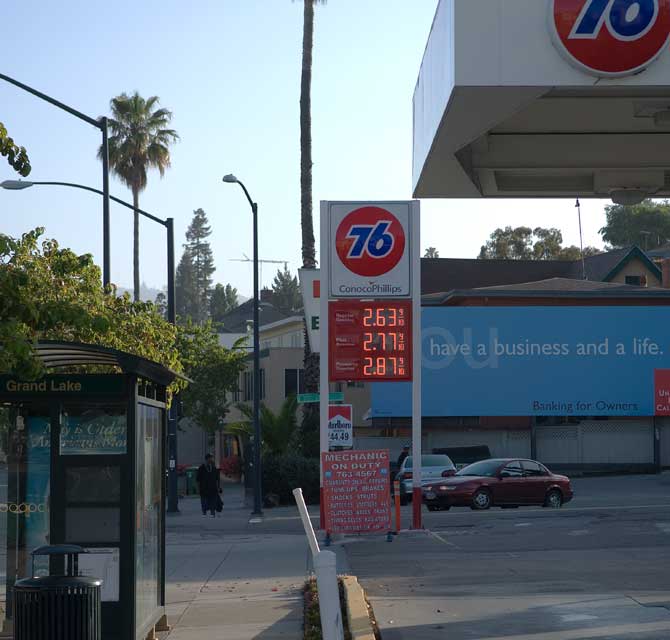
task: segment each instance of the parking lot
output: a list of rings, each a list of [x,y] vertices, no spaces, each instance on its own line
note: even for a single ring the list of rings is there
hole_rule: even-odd
[[[463,509],[423,514],[428,531],[403,533],[392,543],[365,538],[353,539],[345,544],[351,571],[360,577],[372,603],[384,640],[433,638],[519,640],[567,640],[597,638],[658,639],[670,637],[670,475],[574,479],[575,500],[559,510],[525,508],[479,512]],[[409,508],[403,509],[404,524],[409,523]]]

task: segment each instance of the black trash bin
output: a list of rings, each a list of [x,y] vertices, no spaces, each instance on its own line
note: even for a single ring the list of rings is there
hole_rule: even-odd
[[[54,545],[41,547],[33,551],[33,577],[17,581],[14,586],[14,640],[101,640],[101,580],[78,575],[78,555],[88,552],[81,547],[74,545]],[[64,575],[34,576],[34,564],[36,556],[63,556],[66,567]]]

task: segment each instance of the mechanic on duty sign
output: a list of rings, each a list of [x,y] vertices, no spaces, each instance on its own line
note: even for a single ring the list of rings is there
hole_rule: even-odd
[[[329,206],[328,218],[330,226],[330,238],[335,240],[329,244],[329,293],[331,298],[405,298],[411,296],[411,270],[412,266],[410,213],[411,202],[356,203],[331,202]]]
[[[389,531],[391,527],[391,514],[389,468],[389,450],[370,450],[368,451],[349,451],[322,453],[325,525],[325,529],[331,533],[361,533],[379,531]]]

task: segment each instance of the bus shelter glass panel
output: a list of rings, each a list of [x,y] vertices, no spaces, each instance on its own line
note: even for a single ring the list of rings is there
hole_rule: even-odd
[[[146,626],[153,623],[160,596],[160,539],[162,475],[161,471],[162,457],[161,453],[163,413],[163,409],[139,403],[137,413],[136,442],[136,467],[137,471],[136,502],[136,613],[137,629],[140,634]]]
[[[31,552],[37,547],[50,543],[50,517],[51,421],[49,407],[26,407],[0,407],[0,525],[1,547],[4,551],[0,557],[0,567],[5,586],[2,592],[0,605],[4,619],[3,628],[8,629],[7,621],[11,619],[13,586],[16,581],[31,574]],[[48,571],[46,560],[35,565],[36,573],[45,575]]]

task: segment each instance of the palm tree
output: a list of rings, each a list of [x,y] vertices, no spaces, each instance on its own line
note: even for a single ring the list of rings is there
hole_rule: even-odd
[[[302,263],[304,268],[312,269],[316,268],[316,258],[312,208],[312,146],[311,123],[311,93],[313,54],[314,14],[315,4],[326,0],[304,0],[302,58],[300,105],[300,142],[301,170],[300,174],[301,192]],[[305,350],[304,354],[305,386],[306,392],[319,392],[319,355],[310,351],[306,324],[304,332]],[[306,443],[310,440],[317,444],[314,436],[318,431],[318,405],[307,404],[304,408],[302,426],[304,452],[318,453],[318,448],[314,451],[306,451],[309,447]]]
[[[110,133],[109,142],[109,160],[112,171],[132,190],[134,208],[134,221],[133,269],[134,281],[134,300],[140,301],[139,245],[139,194],[147,186],[147,173],[149,169],[156,168],[162,177],[171,163],[169,146],[180,138],[174,129],[167,128],[172,118],[172,112],[163,108],[158,108],[159,99],[156,95],[145,100],[136,91],[132,96],[124,93],[111,100],[110,105],[113,116],[107,121]],[[101,149],[97,155],[101,157]]]

